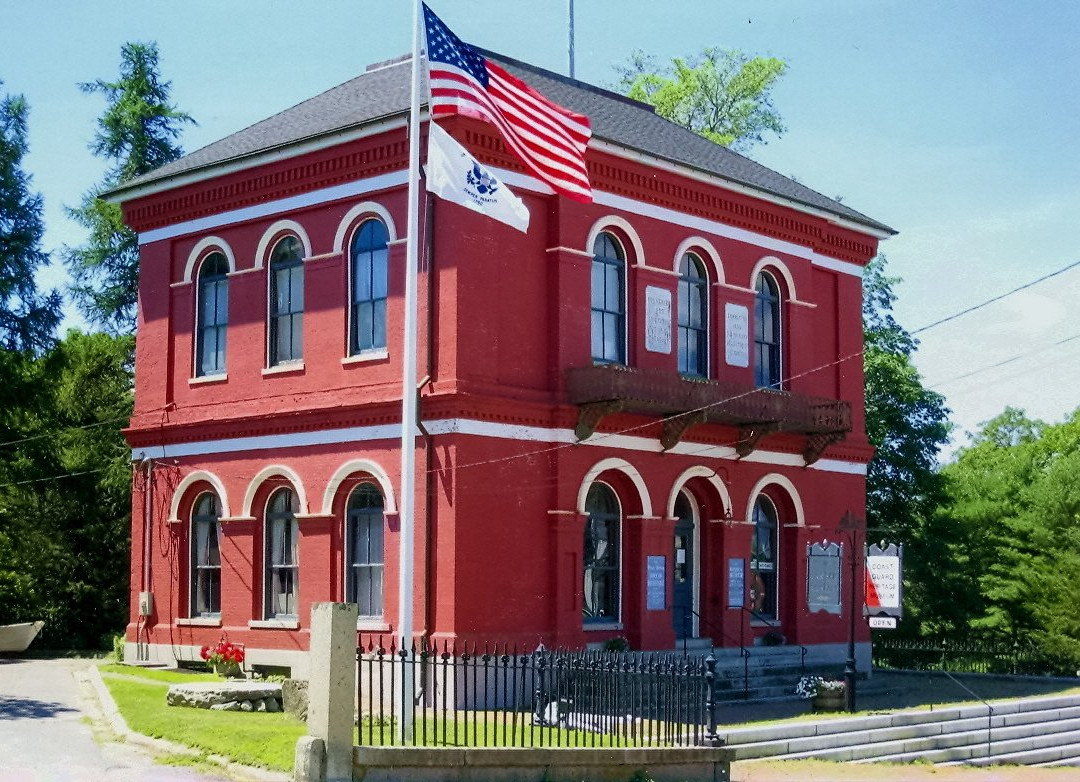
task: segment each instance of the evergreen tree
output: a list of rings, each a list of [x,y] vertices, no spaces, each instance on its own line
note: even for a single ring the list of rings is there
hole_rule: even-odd
[[[22,160],[27,151],[27,104],[22,95],[3,95],[0,99],[0,349],[21,351],[41,351],[51,344],[60,318],[61,298],[56,290],[42,297],[38,292],[35,281],[36,270],[50,262],[40,245],[44,230],[42,218],[42,197],[31,191],[31,178],[22,168]]]
[[[937,469],[937,453],[949,436],[948,410],[941,395],[925,388],[910,358],[918,343],[895,319],[892,310],[896,297],[892,287],[899,280],[885,276],[886,259],[879,255],[864,270],[863,284],[864,362],[867,437],[877,450],[867,470],[867,522],[870,538],[884,538],[905,544],[905,630],[917,635],[923,623],[941,622],[941,613],[961,604],[940,590],[941,581],[948,578],[949,533],[934,526],[934,511],[941,497],[941,481]]]
[[[79,85],[86,94],[104,94],[107,105],[90,148],[94,154],[107,160],[109,167],[104,181],[85,194],[79,207],[67,209],[71,217],[90,232],[89,238],[83,246],[64,248],[64,259],[75,281],[72,292],[80,309],[90,321],[120,332],[130,332],[134,326],[137,297],[138,249],[135,233],[124,225],[120,207],[100,200],[99,195],[180,157],[183,152],[176,142],[184,125],[194,120],[170,103],[171,83],[160,79],[158,68],[158,49],[155,43],[127,43],[121,48],[120,78],[113,82],[99,80]]]

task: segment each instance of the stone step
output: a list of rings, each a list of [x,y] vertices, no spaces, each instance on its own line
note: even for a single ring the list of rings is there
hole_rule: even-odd
[[[984,730],[981,742],[971,737],[968,743],[955,743],[950,746],[885,755],[870,759],[869,762],[897,762],[926,761],[939,765],[981,765],[1004,764],[1027,765],[1036,761],[1051,760],[1062,756],[1060,750],[1064,747],[1071,756],[1077,752],[1076,744],[1080,737],[1080,728],[1066,731],[1047,733],[1034,732],[1030,735],[1001,740],[992,739],[989,758]]]
[[[904,725],[953,721],[962,719],[977,718],[986,719],[986,707],[980,704],[958,706],[928,710],[914,710],[887,714],[852,717],[841,717],[816,721],[731,729],[723,734],[727,744],[762,743],[774,740],[785,740],[807,736],[819,736]],[[1080,707],[1080,696],[1052,696],[994,703],[995,719],[1000,725],[1006,716],[1019,713],[1060,710]]]

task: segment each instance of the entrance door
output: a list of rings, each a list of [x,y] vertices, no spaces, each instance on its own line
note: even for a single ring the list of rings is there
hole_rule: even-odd
[[[694,542],[694,516],[689,500],[681,493],[675,504],[676,522],[674,536],[672,605],[672,617],[676,638],[694,637],[695,617],[692,612],[694,607],[694,563],[695,559]]]

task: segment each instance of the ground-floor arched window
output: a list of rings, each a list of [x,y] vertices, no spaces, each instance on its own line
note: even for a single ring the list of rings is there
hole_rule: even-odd
[[[589,490],[585,505],[587,516],[584,538],[584,594],[583,617],[585,623],[615,622],[619,620],[621,546],[620,541],[621,513],[618,501],[610,486],[596,482]]]
[[[265,530],[265,617],[269,619],[296,618],[298,614],[298,588],[299,574],[298,551],[298,526],[296,517],[299,507],[295,492],[287,488],[277,490],[271,497],[267,507]]]
[[[777,590],[779,565],[778,548],[778,522],[776,508],[770,499],[763,495],[755,502],[752,521],[754,525],[750,564],[751,578],[750,588],[751,608],[760,618],[774,619],[778,616]]]
[[[358,486],[349,497],[346,515],[346,600],[357,604],[360,618],[382,617],[384,610],[383,599],[384,543],[384,503],[382,494],[373,486],[365,483]]]
[[[191,522],[191,533],[190,616],[195,617],[207,617],[220,616],[221,606],[220,581],[220,513],[217,497],[211,491],[200,495],[194,503]]]

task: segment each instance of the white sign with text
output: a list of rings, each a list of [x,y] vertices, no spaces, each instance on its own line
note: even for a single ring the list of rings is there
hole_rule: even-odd
[[[729,366],[745,367],[749,366],[749,329],[748,308],[744,306],[730,303],[725,303],[725,361]]]
[[[672,296],[670,290],[652,286],[646,286],[645,349],[651,352],[670,354],[672,350]]]

